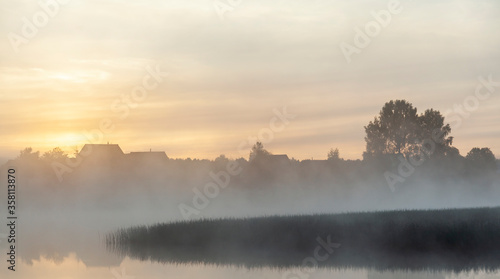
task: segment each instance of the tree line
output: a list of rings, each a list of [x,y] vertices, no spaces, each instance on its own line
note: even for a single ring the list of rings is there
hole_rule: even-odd
[[[433,159],[439,160],[444,158],[455,159],[466,159],[468,163],[476,169],[496,170],[498,161],[489,147],[473,147],[463,158],[457,148],[452,146],[454,137],[450,136],[451,132],[450,124],[445,123],[445,118],[438,110],[428,109],[419,115],[415,106],[405,100],[391,100],[384,105],[377,116],[364,127],[366,148],[363,154],[363,161],[385,161],[394,162],[398,156],[420,160],[424,157],[428,160]],[[29,147],[22,150],[16,159],[32,161],[41,160],[46,162],[63,161],[70,156],[58,146],[40,155],[40,152]],[[248,162],[258,157],[265,157],[273,154],[265,149],[261,142],[256,142],[249,153]],[[327,154],[327,160],[337,162],[344,161],[340,156],[339,148],[331,148]],[[221,155],[214,161],[228,160],[225,155]],[[78,148],[74,149],[74,156],[78,155]]]

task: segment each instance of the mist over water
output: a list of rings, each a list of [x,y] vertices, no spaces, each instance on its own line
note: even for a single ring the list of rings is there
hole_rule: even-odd
[[[52,165],[39,160],[19,160],[11,161],[3,167],[14,166],[20,174],[18,196],[21,203],[19,214],[20,238],[23,242],[18,251],[24,263],[32,264],[43,259],[62,265],[73,254],[88,267],[118,266],[136,257],[126,253],[117,253],[106,249],[105,241],[106,235],[128,227],[207,219],[286,215],[299,215],[323,213],[362,212],[386,210],[461,208],[498,206],[500,187],[498,173],[490,171],[473,171],[465,166],[466,161],[459,162],[461,167],[454,164],[444,165],[442,161],[429,161],[418,167],[403,181],[390,187],[384,173],[388,171],[398,174],[398,161],[379,161],[375,162],[339,160],[335,161],[295,161],[283,156],[257,158],[249,161],[242,159],[235,160],[222,157],[213,160],[148,158],[147,154],[139,160],[132,160],[115,145],[94,146],[102,149],[89,155],[76,167],[63,173],[61,181]],[[147,255],[138,259],[165,262]],[[298,256],[296,262],[307,256],[308,252]],[[229,174],[228,163],[233,171],[237,175]],[[309,241],[315,241],[316,236],[311,235]],[[330,259],[335,267],[334,257]],[[273,237],[282,237],[282,233]]]
[[[319,267],[352,268],[368,268],[378,270],[406,270],[417,271],[426,270],[459,272],[482,269],[494,271],[500,267],[500,247],[494,239],[500,232],[500,207],[495,208],[411,211],[392,211],[372,213],[363,213],[308,215],[297,216],[207,220],[191,222],[179,222],[121,229],[106,236],[106,245],[108,249],[136,259],[156,261],[164,263],[206,263],[220,265],[233,265],[249,267],[290,267],[308,264]]]

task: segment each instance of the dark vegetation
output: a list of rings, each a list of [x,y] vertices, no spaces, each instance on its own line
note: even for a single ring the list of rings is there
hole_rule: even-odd
[[[340,244],[325,261],[318,261],[318,266],[339,268],[360,267],[382,270],[445,270],[460,271],[476,269],[494,270],[500,268],[500,208],[489,208],[409,211],[393,211],[366,213],[350,213],[330,215],[319,215],[207,220],[171,223],[122,229],[106,236],[106,244],[109,249],[136,259],[161,262],[186,263],[201,263],[255,267],[267,266],[278,267],[300,266],[305,258],[313,256],[315,248],[319,246],[318,237],[327,242]],[[328,252],[321,250],[321,257]]]
[[[378,115],[365,128],[366,149],[361,160],[343,160],[339,150],[332,148],[326,155],[326,160],[296,160],[283,154],[273,154],[265,149],[263,143],[257,142],[251,150],[248,158],[228,158],[222,155],[213,160],[201,159],[169,159],[164,152],[133,152],[125,155],[117,144],[88,144],[70,156],[59,148],[43,153],[27,148],[21,151],[19,156],[0,167],[3,171],[10,166],[16,166],[22,178],[24,187],[19,190],[26,205],[39,208],[49,208],[55,205],[68,206],[121,208],[141,200],[148,206],[161,206],[174,203],[170,212],[178,212],[178,204],[183,203],[193,206],[193,188],[204,194],[204,186],[214,181],[210,174],[226,171],[228,164],[233,163],[242,169],[241,173],[231,176],[227,187],[221,190],[216,203],[212,203],[208,208],[217,206],[226,207],[248,203],[248,207],[261,208],[290,205],[304,213],[396,208],[424,208],[496,206],[500,197],[500,167],[489,147],[474,148],[462,156],[458,149],[452,146],[451,128],[439,111],[429,109],[419,114],[411,104],[403,100],[395,100],[385,104]],[[0,206],[6,201],[0,199]]]
[[[361,160],[343,160],[339,150],[332,148],[327,154],[327,160],[296,160],[283,154],[271,154],[260,141],[254,145],[248,158],[228,158],[222,155],[214,160],[168,158],[164,152],[132,152],[126,155],[117,144],[89,144],[69,155],[59,148],[43,153],[27,148],[21,151],[19,156],[0,167],[1,174],[15,166],[19,186],[16,191],[23,203],[19,208],[29,213],[44,210],[66,213],[71,219],[77,213],[83,216],[115,216],[106,221],[112,228],[123,226],[115,220],[124,217],[127,225],[212,216],[249,216],[367,211],[393,209],[415,209],[498,206],[500,198],[500,163],[489,148],[474,148],[462,155],[452,144],[451,129],[438,111],[428,110],[420,114],[407,101],[392,101],[385,104],[377,117],[366,126],[366,149]],[[445,269],[498,268],[498,208],[473,210],[367,213],[202,221],[123,229],[109,237],[110,248],[133,257],[164,262],[200,262],[254,266],[272,265],[277,267],[299,265],[304,258],[313,255],[317,236],[326,241],[327,237],[343,245],[319,265],[334,267],[373,267],[379,269],[403,268],[418,269]],[[228,164],[236,164],[242,171],[231,178],[216,197],[208,199],[205,185],[216,182],[211,175],[227,171]],[[193,210],[184,215],[179,207],[184,204]],[[7,199],[1,198],[0,207],[6,208]],[[204,197],[205,205],[196,207],[195,200],[199,203]]]

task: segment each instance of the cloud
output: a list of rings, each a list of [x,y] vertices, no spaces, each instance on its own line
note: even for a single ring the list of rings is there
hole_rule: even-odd
[[[317,1],[313,2],[296,0],[288,5],[282,1],[244,1],[221,20],[210,1],[121,1],[71,1],[27,44],[16,55],[7,40],[0,42],[1,114],[14,116],[10,122],[2,121],[4,136],[23,129],[24,136],[41,132],[33,127],[48,127],[55,122],[76,121],[72,131],[62,131],[69,126],[61,126],[60,132],[74,132],[86,125],[88,130],[94,128],[100,117],[114,117],[108,108],[114,99],[128,92],[141,81],[146,65],[159,65],[171,74],[167,82],[163,84],[123,122],[118,123],[112,138],[127,146],[125,135],[150,134],[148,141],[159,146],[163,143],[172,144],[176,139],[164,140],[172,135],[180,135],[190,143],[209,140],[211,153],[231,153],[229,142],[220,139],[245,139],[259,127],[266,124],[272,108],[286,105],[297,110],[300,119],[272,145],[283,144],[301,156],[326,154],[329,145],[342,145],[351,158],[359,158],[364,148],[363,128],[389,99],[407,99],[422,111],[428,108],[446,109],[474,90],[478,76],[491,74],[499,80],[500,39],[497,35],[499,3],[495,1],[469,1],[413,2],[401,1],[403,9],[361,54],[354,54],[352,63],[348,64],[339,48],[341,42],[353,42],[356,27],[362,28],[373,19],[372,13],[387,8],[387,1]],[[29,18],[40,8],[28,0],[9,3],[0,11],[0,33],[21,32],[23,16]],[[458,148],[467,147],[484,138],[484,145],[495,146],[492,130],[498,128],[497,119],[479,120],[496,113],[482,106],[475,117],[467,119],[469,125],[482,130],[468,136]],[[488,103],[498,108],[500,97],[494,95]],[[181,157],[191,155],[173,151]],[[457,131],[456,138],[466,133]],[[494,147],[494,153],[500,154],[498,147]],[[132,145],[141,145],[137,139]]]

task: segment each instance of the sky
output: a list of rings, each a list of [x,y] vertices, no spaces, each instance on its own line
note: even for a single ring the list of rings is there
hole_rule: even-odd
[[[2,1],[0,8],[0,125],[0,157],[14,157],[26,146],[43,152],[58,146],[70,153],[88,143],[118,143],[125,152],[153,150],[164,151],[172,158],[214,158],[222,154],[232,158],[247,157],[252,144],[259,139],[269,151],[298,159],[325,159],[330,148],[338,148],[343,159],[360,159],[365,148],[364,126],[375,117],[387,101],[405,98],[421,112],[431,108],[441,111],[452,126],[454,144],[464,156],[472,147],[489,147],[500,158],[500,31],[500,2],[495,0],[425,1],[241,0],[144,1],[92,0]]]

